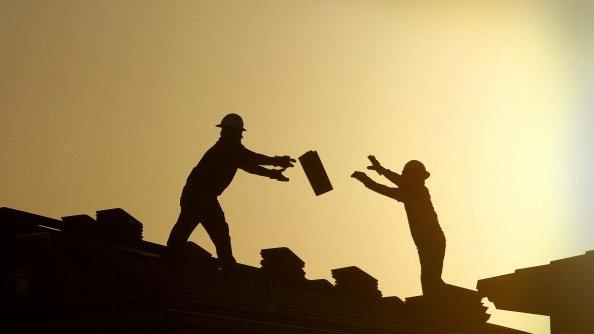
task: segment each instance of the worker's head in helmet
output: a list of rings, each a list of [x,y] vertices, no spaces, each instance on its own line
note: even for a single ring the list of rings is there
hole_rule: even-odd
[[[402,172],[402,176],[405,181],[414,184],[424,184],[424,181],[431,175],[427,171],[425,167],[420,161],[416,160],[412,160],[407,162],[404,167]]]
[[[242,118],[236,114],[229,114],[224,117],[220,123],[216,126],[221,128],[221,137],[225,138],[225,139],[241,141],[243,131],[246,131]]]

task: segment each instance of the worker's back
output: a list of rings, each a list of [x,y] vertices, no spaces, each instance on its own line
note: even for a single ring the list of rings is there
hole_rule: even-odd
[[[439,224],[437,215],[433,206],[428,189],[423,184],[417,185],[403,185],[399,188],[402,195],[402,200],[404,204],[412,236],[417,247],[442,242],[445,238],[442,230]]]
[[[241,142],[220,138],[204,155],[191,172],[186,182],[186,188],[192,190],[194,189],[203,191],[210,195],[218,196],[227,188],[233,179],[237,171],[241,154],[244,148]]]

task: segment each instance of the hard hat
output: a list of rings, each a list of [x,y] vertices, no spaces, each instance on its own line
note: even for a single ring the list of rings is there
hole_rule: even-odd
[[[226,128],[232,128],[239,129],[243,131],[247,130],[243,127],[244,125],[242,118],[238,115],[232,113],[225,116],[220,123],[220,124],[216,125],[216,127]]]
[[[415,160],[410,160],[412,161],[407,162],[404,167],[402,172],[402,176],[407,177],[416,178],[424,180],[428,178],[430,175],[430,173],[426,171],[426,169],[424,165],[419,161]]]

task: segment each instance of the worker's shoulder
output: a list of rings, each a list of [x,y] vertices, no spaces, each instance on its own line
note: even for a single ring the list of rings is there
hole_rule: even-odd
[[[398,187],[401,191],[401,193],[406,195],[409,199],[415,199],[430,198],[430,195],[429,190],[426,186],[422,185],[417,185],[419,186],[405,187]]]
[[[218,141],[205,153],[203,158],[208,158],[206,159],[212,158],[230,156],[236,155],[246,149],[241,143],[237,144],[238,143],[227,143],[222,141]]]

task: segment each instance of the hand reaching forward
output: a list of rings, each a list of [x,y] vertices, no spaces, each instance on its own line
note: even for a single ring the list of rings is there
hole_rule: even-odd
[[[285,168],[281,168],[283,169],[271,169],[270,172],[269,177],[272,179],[279,180],[277,181],[285,182],[289,181],[289,178],[288,178],[282,174],[285,170]]]
[[[350,176],[358,180],[363,183],[371,179],[367,176],[364,172],[358,171],[356,171]]]
[[[369,155],[368,158],[370,160],[371,164],[372,165],[367,167],[367,169],[371,170],[375,170],[377,173],[381,175],[382,173],[380,172],[384,169],[383,168],[377,159],[373,155]]]
[[[293,163],[297,161],[296,160],[287,155],[283,156],[275,156],[275,160],[274,165],[278,167],[282,167],[284,169],[291,167],[294,167]]]

